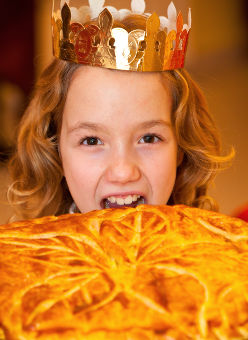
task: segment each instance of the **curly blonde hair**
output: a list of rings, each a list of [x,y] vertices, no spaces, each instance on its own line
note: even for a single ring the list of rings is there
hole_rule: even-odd
[[[14,207],[16,214],[16,219],[34,218],[53,214],[58,215],[67,213],[72,203],[72,198],[68,189],[63,173],[62,165],[58,150],[58,142],[61,126],[63,109],[66,99],[68,88],[73,74],[81,65],[75,64],[60,60],[54,60],[43,73],[36,85],[32,99],[21,121],[18,135],[16,151],[9,164],[10,173],[13,180],[8,192],[10,204]],[[177,176],[174,188],[168,204],[182,204],[215,210],[216,205],[213,199],[207,196],[207,189],[217,173],[233,156],[233,151],[229,156],[222,157],[219,136],[213,120],[207,109],[204,98],[200,90],[185,70],[175,70],[160,73],[166,87],[170,89],[171,95],[173,100],[172,121],[182,159],[181,163],[178,168]]]

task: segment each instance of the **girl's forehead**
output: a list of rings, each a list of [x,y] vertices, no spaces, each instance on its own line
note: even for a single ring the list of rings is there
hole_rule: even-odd
[[[128,117],[130,114],[132,119],[141,115],[156,119],[160,119],[164,111],[170,111],[171,105],[171,96],[166,86],[164,86],[163,79],[159,73],[141,73],[111,70],[95,67],[80,67],[73,76],[69,89],[64,109],[64,114],[68,116],[68,119],[78,119],[77,116],[89,116],[92,118],[99,119],[103,117],[111,119],[120,115]]]
[[[82,123],[90,123],[104,125],[108,127],[113,127],[119,130],[130,127],[138,126],[145,122],[163,120],[170,123],[171,103],[171,97],[169,92],[163,84],[161,75],[157,73],[142,74],[140,73],[110,70],[94,67],[81,67],[75,73],[72,79],[65,105],[64,112],[64,119],[69,129]]]
[[[102,102],[109,103],[118,103],[125,102],[125,105],[137,103],[138,104],[141,100],[143,104],[148,104],[163,99],[169,100],[170,94],[168,88],[165,83],[165,81],[161,74],[156,72],[150,73],[143,73],[123,71],[111,70],[98,67],[83,66],[76,70],[72,78],[69,90],[68,97],[73,96],[86,101],[87,102],[92,101],[96,105]]]

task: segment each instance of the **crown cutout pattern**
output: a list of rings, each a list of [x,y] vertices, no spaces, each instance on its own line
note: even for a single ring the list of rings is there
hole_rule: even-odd
[[[61,59],[82,64],[113,69],[145,72],[171,70],[179,68],[183,69],[189,34],[191,27],[191,11],[189,8],[188,17],[188,24],[183,24],[183,17],[180,11],[177,16],[177,11],[173,2],[170,3],[167,13],[168,17],[159,16],[155,13],[151,14],[145,12],[146,5],[144,0],[131,0],[131,10],[125,9],[118,10],[110,6],[104,6],[105,0],[89,0],[89,6],[71,7],[69,1],[62,0],[57,11],[53,10],[52,22],[53,32],[53,48],[54,56]]]

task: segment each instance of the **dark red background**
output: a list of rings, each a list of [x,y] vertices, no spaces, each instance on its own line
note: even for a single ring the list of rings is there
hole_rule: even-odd
[[[34,0],[0,0],[0,81],[7,81],[19,85],[23,91],[27,94],[29,93],[33,85],[34,79],[34,26]],[[43,2],[47,0],[39,0]]]

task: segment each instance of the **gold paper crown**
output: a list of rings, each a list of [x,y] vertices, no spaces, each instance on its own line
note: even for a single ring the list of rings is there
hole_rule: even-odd
[[[89,6],[74,7],[70,7],[69,0],[54,0],[52,21],[53,31],[53,46],[54,56],[61,59],[77,63],[94,66],[98,66],[112,69],[138,71],[144,72],[151,71],[161,71],[182,68],[184,63],[188,39],[191,26],[191,10],[189,9],[188,20],[188,24],[183,24],[183,17],[181,11],[177,16],[177,11],[172,1],[168,8],[168,18],[155,14],[144,13],[145,9],[145,0],[132,0],[131,5],[132,10],[122,9],[118,11],[113,7],[108,6],[104,7],[105,0],[89,0]],[[56,10],[56,4],[60,9]]]

